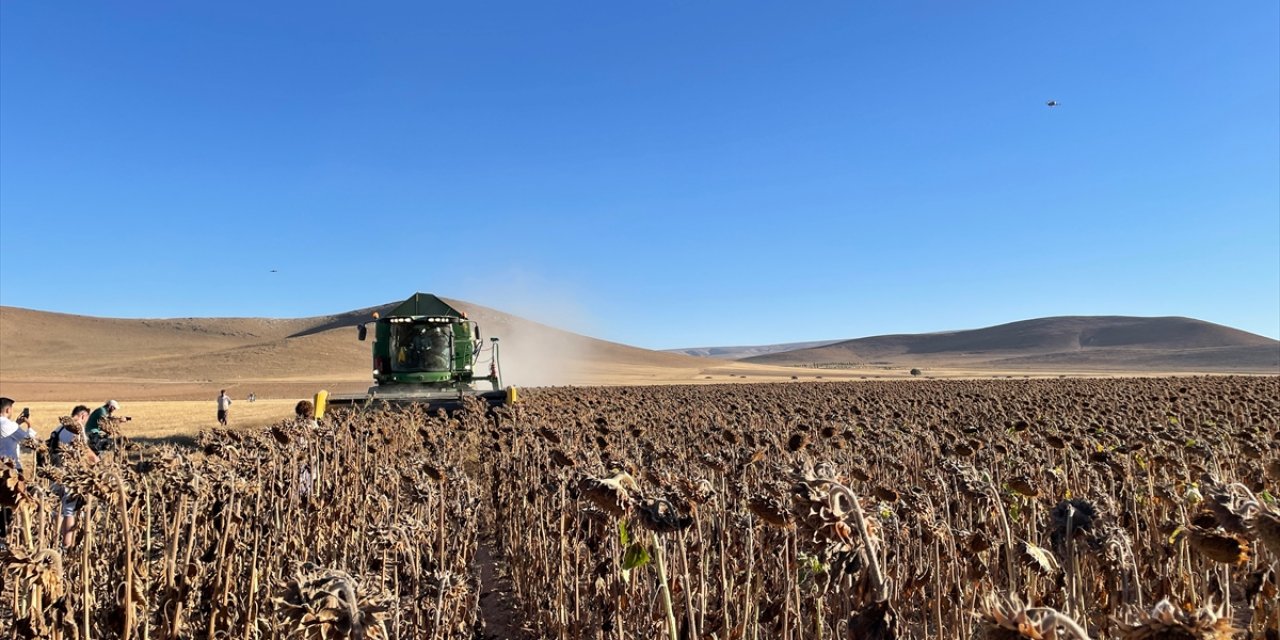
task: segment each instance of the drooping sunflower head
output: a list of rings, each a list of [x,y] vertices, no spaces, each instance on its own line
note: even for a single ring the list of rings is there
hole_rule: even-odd
[[[1191,612],[1180,610],[1166,598],[1162,600],[1147,614],[1141,617],[1136,623],[1122,630],[1120,637],[1124,640],[1230,640],[1234,632],[1229,619],[1222,616],[1222,612],[1207,607]]]

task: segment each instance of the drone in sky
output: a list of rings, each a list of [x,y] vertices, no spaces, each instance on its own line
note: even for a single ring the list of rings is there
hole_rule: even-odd
[[[1050,108],[1054,108],[1058,106],[1059,106],[1059,102],[1055,100],[1050,100],[1046,102],[1046,106]]]

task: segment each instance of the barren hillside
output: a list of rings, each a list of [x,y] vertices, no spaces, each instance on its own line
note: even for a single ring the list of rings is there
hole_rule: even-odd
[[[260,396],[304,396],[321,387],[344,392],[362,391],[371,384],[369,342],[358,342],[354,326],[371,318],[373,311],[387,311],[397,303],[320,317],[292,319],[237,318],[109,319],[0,306],[0,391],[32,399],[78,397],[129,393],[150,399],[183,399],[204,397],[224,386],[243,396],[251,389]],[[523,386],[688,382],[731,378],[788,379],[793,372],[776,366],[740,365],[641,349],[566,332],[465,301],[448,300],[480,324],[484,337],[500,337],[503,382]],[[488,353],[481,357],[480,366],[488,368]]]
[[[1280,372],[1280,343],[1264,337],[1186,318],[1047,318],[970,331],[867,338],[733,361],[646,350],[570,333],[465,301],[448,300],[480,324],[484,337],[500,337],[503,382],[516,385],[709,383],[731,381],[779,381],[904,376],[910,367],[925,367],[930,375],[985,376],[1000,373],[1116,373]],[[19,396],[29,400],[78,398],[98,401],[109,396],[159,400],[208,398],[224,387],[241,397],[252,391],[261,397],[306,397],[321,387],[337,392],[361,392],[371,384],[369,343],[357,341],[354,326],[395,304],[319,317],[291,319],[235,318],[107,319],[0,306],[0,395]],[[816,371],[793,368],[816,363],[834,365],[839,369]],[[487,352],[478,364],[488,367]]]
[[[1114,316],[1070,316],[1028,320],[973,330],[879,336],[845,341],[819,347],[746,358],[746,362],[769,364],[870,365],[962,367],[1025,370],[1106,370],[1178,372],[1237,372],[1280,373],[1280,341],[1204,321],[1178,317],[1145,318]]]
[[[819,347],[839,342],[841,340],[824,340],[764,345],[746,346],[700,347],[673,349],[666,349],[665,352],[727,360],[739,360],[755,356]]]

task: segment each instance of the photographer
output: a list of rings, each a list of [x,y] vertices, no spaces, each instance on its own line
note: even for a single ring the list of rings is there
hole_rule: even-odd
[[[7,458],[13,460],[16,468],[20,471],[22,467],[20,457],[21,443],[25,438],[37,438],[37,432],[30,426],[29,415],[29,410],[24,409],[16,421],[10,418],[13,411],[14,400],[6,397],[0,397],[0,462]],[[0,511],[0,549],[5,543],[11,518],[11,511],[6,508]]]
[[[49,458],[54,466],[63,467],[69,456],[77,457],[90,464],[99,463],[99,458],[90,447],[84,429],[90,416],[90,409],[82,404],[73,408],[70,416],[62,418],[60,427],[51,434],[49,449]],[[83,498],[70,492],[64,485],[53,484],[53,492],[61,498],[59,513],[59,530],[63,536],[62,545],[64,549],[74,546],[77,518],[84,504]]]
[[[120,406],[116,400],[110,400],[94,411],[89,418],[84,430],[91,448],[95,453],[100,453],[110,448],[110,440],[106,432],[104,423],[118,411]]]
[[[26,438],[38,438],[37,432],[30,426],[29,411],[25,408],[15,421],[11,417],[15,401],[6,397],[0,397],[0,459],[9,458],[13,460],[17,469],[22,470],[22,465],[19,454],[21,449],[20,444]]]

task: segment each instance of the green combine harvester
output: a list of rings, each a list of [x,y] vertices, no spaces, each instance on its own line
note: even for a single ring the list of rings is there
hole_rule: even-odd
[[[461,405],[467,397],[482,398],[492,407],[516,402],[515,387],[502,388],[500,376],[498,337],[489,338],[490,361],[487,375],[477,375],[474,370],[484,346],[478,325],[464,314],[432,294],[416,293],[387,314],[357,326],[359,340],[366,341],[370,322],[374,325],[372,352],[374,385],[363,395],[329,395],[322,390],[316,397],[317,414],[322,416],[325,406],[363,406],[393,404],[424,404],[430,412],[440,408],[451,410]]]

